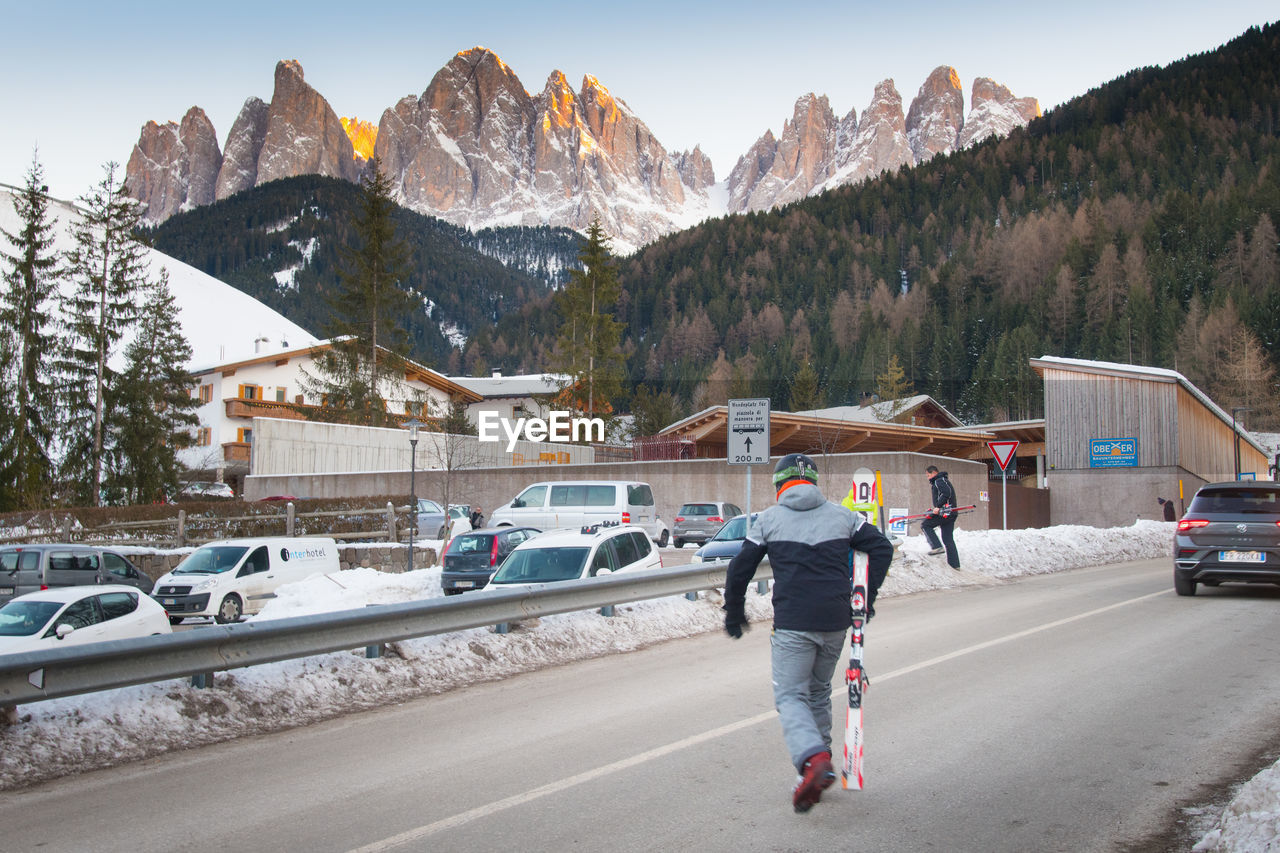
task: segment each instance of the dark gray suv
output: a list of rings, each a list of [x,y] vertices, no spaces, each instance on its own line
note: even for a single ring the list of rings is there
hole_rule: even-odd
[[[1215,587],[1224,582],[1265,583],[1280,584],[1280,483],[1268,482],[1239,481],[1204,485],[1197,491],[1177,527],[1174,544],[1174,587],[1179,595],[1194,596],[1199,583]]]
[[[0,605],[15,597],[48,588],[92,584],[126,584],[149,594],[154,585],[152,580],[121,555],[111,550],[79,544],[32,544],[0,547]]]

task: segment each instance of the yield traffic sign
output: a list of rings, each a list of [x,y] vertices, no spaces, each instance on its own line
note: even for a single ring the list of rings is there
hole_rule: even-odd
[[[1006,470],[1016,451],[1020,441],[1014,440],[1004,440],[987,442],[988,447],[992,452],[999,466],[1002,471]]]

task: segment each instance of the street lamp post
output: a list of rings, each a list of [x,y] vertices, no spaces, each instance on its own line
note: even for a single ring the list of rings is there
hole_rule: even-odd
[[[1234,449],[1234,481],[1240,480],[1240,442],[1239,431],[1237,427],[1237,412],[1243,413],[1251,411],[1251,407],[1233,407],[1231,410],[1232,414],[1232,418]]]
[[[407,568],[408,572],[413,572],[414,556],[414,536],[416,529],[418,510],[416,494],[416,446],[418,442],[418,436],[419,428],[423,425],[414,417],[406,425],[409,429],[410,436],[409,441],[411,448],[411,496],[408,561]]]

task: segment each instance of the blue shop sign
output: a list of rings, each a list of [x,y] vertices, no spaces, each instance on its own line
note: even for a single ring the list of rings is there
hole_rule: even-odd
[[[1137,458],[1137,441],[1135,437],[1121,438],[1094,439],[1090,440],[1090,467],[1136,467],[1138,463]]]

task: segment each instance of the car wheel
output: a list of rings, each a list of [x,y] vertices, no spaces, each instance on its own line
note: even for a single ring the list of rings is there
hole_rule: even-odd
[[[171,625],[177,625],[182,623],[185,617],[177,616],[169,616],[168,620]]]
[[[241,600],[238,595],[230,594],[223,599],[215,615],[215,621],[219,624],[225,624],[237,622],[241,617],[243,613],[243,609]]]
[[[685,543],[683,539],[679,538],[675,538],[672,542],[673,546],[678,549],[682,549]]]
[[[1188,578],[1184,578],[1182,575],[1175,571],[1174,576],[1174,585],[1176,593],[1181,596],[1194,596],[1196,593],[1197,582]]]
[[[670,538],[668,530],[664,529],[660,535],[658,542],[659,547],[666,547],[668,544]]]

